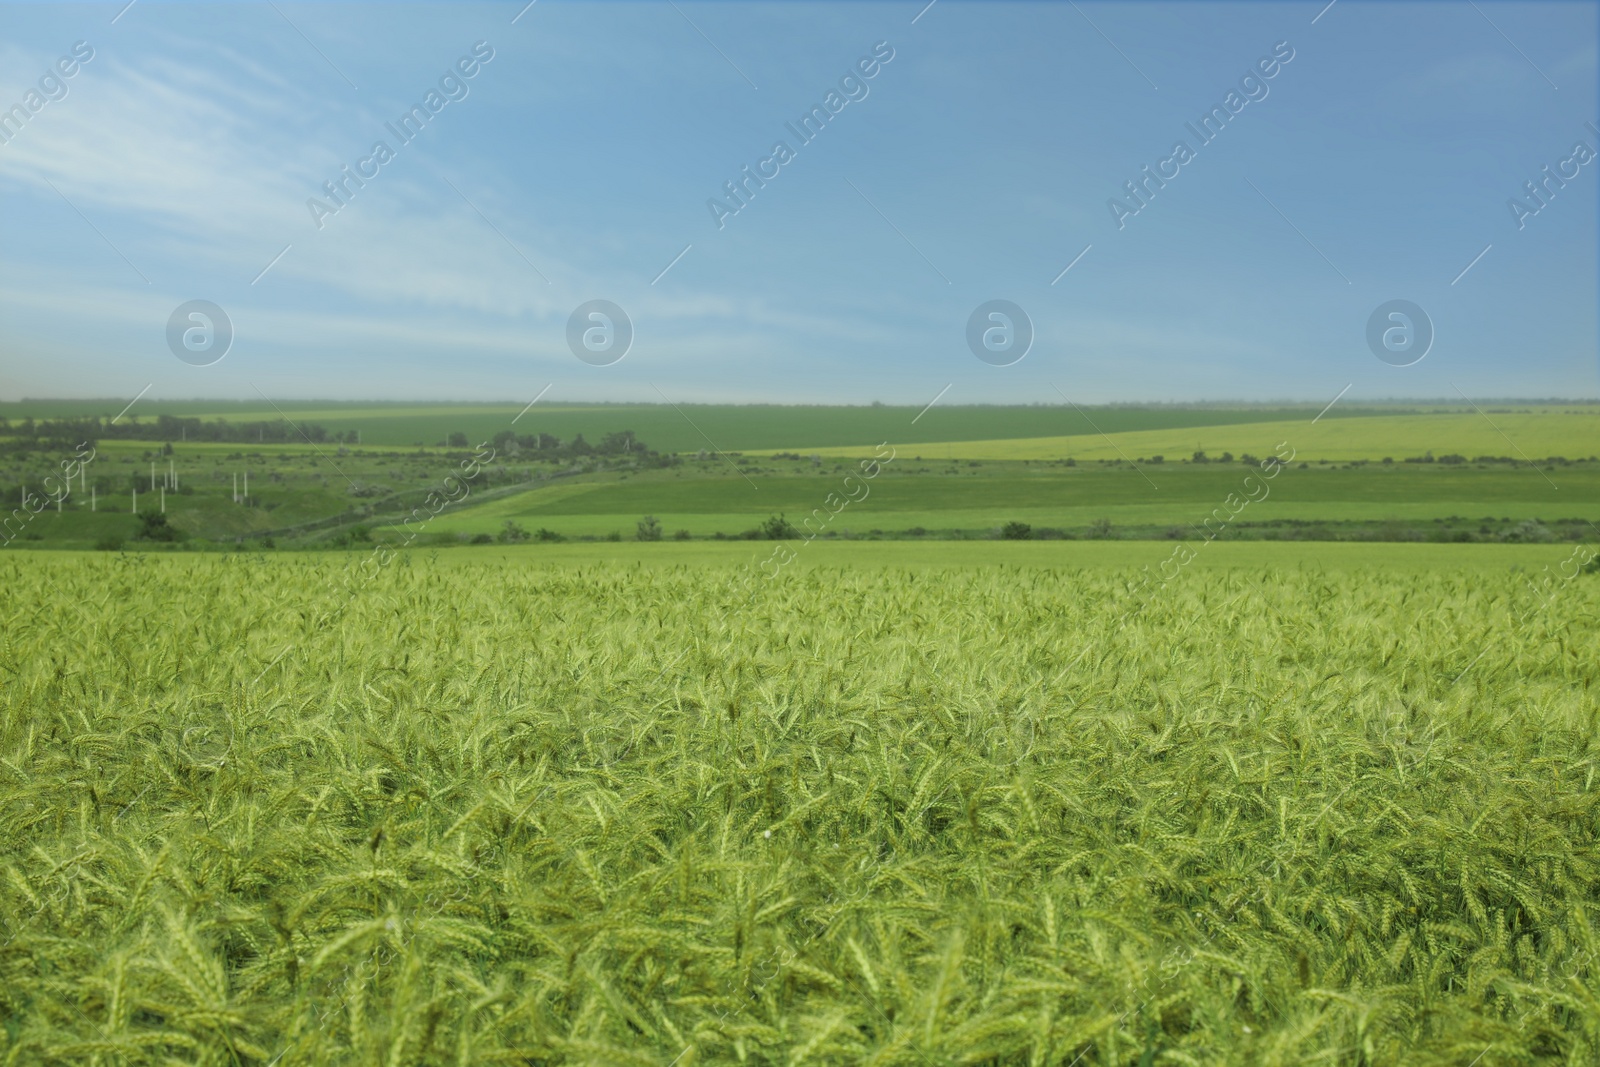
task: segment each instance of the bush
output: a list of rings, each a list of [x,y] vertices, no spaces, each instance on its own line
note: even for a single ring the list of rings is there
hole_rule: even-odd
[[[760,537],[770,540],[785,540],[797,537],[798,531],[787,520],[784,514],[780,514],[769,517],[760,528]]]
[[[1112,525],[1108,519],[1102,518],[1091,523],[1086,533],[1087,537],[1091,539],[1110,539],[1112,532]]]
[[[541,527],[536,532],[534,536],[538,541],[548,543],[566,541],[565,537],[557,532]]]
[[[673,536],[674,540],[681,541],[686,541],[691,540],[691,533],[686,529],[678,529]]]
[[[647,515],[640,520],[637,525],[636,540],[643,542],[654,542],[662,540],[663,532],[659,521],[655,516]]]
[[[488,544],[494,542],[494,537],[485,532],[473,536],[469,541],[473,544]]]
[[[120,551],[123,547],[123,539],[115,535],[108,535],[102,537],[95,542],[95,549],[102,551]]]
[[[500,543],[520,543],[528,541],[530,537],[527,531],[514,521],[506,520],[502,529],[497,536]],[[549,531],[540,530],[541,535]],[[541,540],[548,539],[541,536]]]
[[[1030,539],[1032,531],[1030,524],[1014,521],[1006,523],[1001,529],[1000,534],[1001,539],[1010,540],[1023,540]]]
[[[165,515],[158,512],[146,512],[139,516],[141,530],[135,535],[137,539],[162,542],[174,542],[180,539],[179,531],[170,525]]]
[[[1521,543],[1547,543],[1553,540],[1553,536],[1547,527],[1535,520],[1524,520],[1511,529],[1504,532],[1501,539],[1506,542]]]

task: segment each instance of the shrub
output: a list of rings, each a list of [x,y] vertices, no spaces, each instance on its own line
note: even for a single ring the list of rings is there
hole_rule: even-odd
[[[1000,531],[1000,538],[1006,540],[1025,540],[1030,538],[1032,530],[1029,524],[1016,521],[1012,521],[1005,524]]]
[[[784,515],[780,513],[769,517],[760,528],[760,537],[770,540],[785,540],[794,538],[798,536],[798,531],[789,523]]]
[[[1502,541],[1517,543],[1547,543],[1554,539],[1549,529],[1537,520],[1524,520],[1502,534]]]
[[[179,531],[170,525],[164,514],[151,511],[139,515],[140,527],[136,539],[163,542],[174,542],[180,539]]]
[[[662,540],[663,532],[659,521],[655,516],[647,515],[640,520],[637,525],[636,540],[643,542],[653,542]]]
[[[529,540],[530,536],[526,530],[517,523],[511,520],[506,520],[496,538],[502,543],[521,543]],[[540,530],[541,535],[548,531]],[[541,536],[541,540],[548,539]]]

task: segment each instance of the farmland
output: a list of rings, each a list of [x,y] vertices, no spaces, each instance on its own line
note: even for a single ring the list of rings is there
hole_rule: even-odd
[[[1285,440],[1313,459],[1342,462],[1431,455],[1519,455],[1527,460],[1563,455],[1586,458],[1600,446],[1600,409],[1574,406],[1550,409],[1496,408],[1491,411],[1440,411],[1352,416],[1341,419],[1296,419],[1124,431],[1115,434],[1098,432],[1035,438],[1024,437],[961,441],[933,441],[905,445],[906,451],[932,459],[1050,460],[1064,457],[1148,462],[1148,457],[1182,458],[1194,452],[1261,452],[1264,440]],[[824,456],[859,455],[860,448],[822,448]]]
[[[1441,408],[1304,411],[1288,421],[1286,408],[935,408],[924,417],[895,408],[752,408],[601,405],[510,412],[481,406],[301,405],[275,413],[191,403],[152,408],[160,418],[228,417],[229,440],[191,440],[223,423],[144,425],[142,439],[102,436],[69,495],[7,528],[13,547],[314,548],[375,542],[441,547],[535,534],[547,540],[633,539],[646,515],[658,522],[662,536],[697,540],[762,536],[763,524],[780,515],[802,535],[849,539],[995,539],[1008,529],[1036,538],[1173,540],[1188,537],[1363,541],[1556,541],[1594,537],[1600,517],[1600,410],[1591,405]],[[82,444],[61,428],[53,437],[25,436],[18,422],[0,456],[0,485],[15,485],[20,508]],[[865,456],[894,457],[847,509],[829,505]],[[1225,506],[1282,456],[1285,469],[1247,510]],[[1091,423],[1099,432],[1058,437],[1016,437],[1064,420]],[[419,524],[417,509],[452,485],[465,463],[475,474]],[[89,408],[33,402],[27,409],[40,418],[92,416]],[[172,532],[152,536],[143,517],[160,511]],[[831,445],[816,442],[862,439],[869,431],[884,434],[876,443]],[[425,442],[409,446],[373,444],[384,434]],[[767,452],[760,441],[812,442]],[[594,444],[624,436],[626,447],[596,450]],[[907,444],[886,439],[926,432],[930,438]],[[978,428],[999,436],[960,440]]]
[[[719,448],[735,451],[777,450],[831,446],[870,446],[901,427],[911,425],[920,408],[885,405],[850,406],[659,404],[567,404],[542,401],[525,417],[539,429],[567,439],[581,433],[593,440],[625,426],[664,451],[691,452],[708,447],[707,437]],[[359,432],[361,444],[390,447],[427,447],[459,430],[477,443],[517,422],[527,400],[504,404],[390,404],[371,402],[276,401],[272,403],[189,401],[142,402],[133,414],[157,412],[205,420],[226,419],[234,423],[287,419],[324,425],[332,432]],[[915,423],[925,441],[953,441],[1023,438],[1090,432],[1096,427],[1110,433],[1289,420],[1317,415],[1317,405],[1110,406],[1076,410],[1063,404],[1000,407],[950,405]],[[0,417],[12,420],[116,415],[127,401],[38,401],[0,402]],[[1351,406],[1331,410],[1328,419],[1430,411],[1413,405]]]
[[[1006,521],[1023,521],[1037,529],[1090,537],[1096,521],[1110,523],[1104,535],[1164,538],[1195,536],[1197,527],[1256,469],[1235,463],[1136,469],[1128,465],[1065,467],[992,462],[942,466],[896,460],[872,481],[868,497],[843,509],[820,532],[825,536],[983,535]],[[1317,466],[1285,471],[1271,483],[1270,497],[1242,512],[1232,534],[1248,528],[1256,534],[1291,537],[1317,531],[1362,530],[1381,540],[1437,538],[1444,529],[1476,537],[1509,532],[1524,521],[1572,519],[1570,526],[1593,538],[1587,521],[1600,516],[1591,502],[1600,498],[1600,464],[1585,463],[1555,472],[1555,489],[1531,470],[1506,464],[1480,470],[1412,464],[1371,467]],[[771,462],[745,470],[747,479],[708,463],[691,471],[664,471],[641,477],[598,479],[537,490],[441,516],[428,530],[469,535],[496,532],[507,520],[572,536],[632,535],[635,518],[655,514],[668,530],[686,529],[697,538],[754,528],[769,512],[784,512],[798,523],[819,509],[855,467],[830,463],[821,468]]]
[[[337,554],[179,555],[20,553],[5,557],[0,705],[0,1054],[17,1063],[863,1062],[1503,1064],[1600,1056],[1593,916],[1598,887],[1593,619],[1600,608],[1600,578],[1560,567],[1558,546],[1410,546],[1412,565],[1375,570],[1350,554],[1334,569],[1304,566],[1320,546],[1214,545],[1242,570],[1207,558],[1152,587],[1114,544],[1002,545],[1022,567],[839,563],[840,544],[769,577],[742,561],[675,563],[669,553],[734,547],[659,544],[644,569],[598,544],[401,556],[372,569]],[[1450,554],[1498,554],[1487,570],[1449,566]]]
[[[994,412],[975,409],[910,446],[859,436],[883,409],[837,409],[797,448],[779,419],[727,408],[728,450],[675,439],[661,410],[510,411],[302,407],[276,426],[244,406],[223,424],[175,423],[177,438],[119,426],[87,444],[13,424],[0,463],[22,502],[71,484],[50,506],[12,511],[0,593],[0,1062],[49,1064],[610,1063],[1446,1064],[1585,1063],[1600,1057],[1596,723],[1600,463],[1589,405],[1515,412],[1318,413],[1277,409],[1095,409],[1092,435],[1041,437],[1041,409],[1006,409],[1017,437],[995,436]],[[197,401],[158,412],[189,420],[222,413]]]

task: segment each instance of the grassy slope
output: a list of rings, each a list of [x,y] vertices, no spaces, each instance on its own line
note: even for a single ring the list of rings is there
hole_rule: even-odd
[[[1236,465],[1141,464],[1142,470],[1101,468],[1092,456],[1187,455],[1197,443],[1210,451],[1265,454],[1286,438],[1304,459],[1322,455],[1513,454],[1581,456],[1596,450],[1600,408],[1573,408],[1538,415],[1487,413],[1509,441],[1480,415],[1436,414],[1275,422],[1117,434],[1115,449],[1100,438],[993,440],[962,444],[899,446],[899,457],[866,501],[850,505],[831,526],[835,531],[988,529],[1014,519],[1039,527],[1078,529],[1102,518],[1122,526],[1187,528],[1202,521],[1242,486],[1246,468]],[[596,477],[441,516],[429,526],[434,533],[495,533],[507,519],[573,536],[631,535],[639,516],[655,514],[669,530],[687,529],[695,536],[738,532],[779,511],[799,522],[843,486],[844,459],[836,454],[822,470],[758,455],[748,483],[720,460],[630,478]],[[178,444],[176,462],[193,495],[169,500],[169,516],[185,532],[221,537],[279,528],[340,513],[362,502],[347,480],[424,493],[454,467],[450,457],[394,453],[337,456],[335,447]],[[1596,518],[1586,508],[1600,497],[1595,468],[1477,470],[1401,463],[1346,471],[1292,469],[1274,482],[1269,500],[1251,506],[1241,521],[1425,522],[1444,517],[1525,519]],[[91,473],[110,480],[101,488],[103,515],[72,514],[84,501],[75,498],[61,520],[48,513],[31,522],[27,536],[90,545],[103,536],[133,533],[127,486],[146,477],[148,442],[106,442]],[[1020,460],[949,467],[933,453],[1059,456],[1080,446],[1078,468],[1022,466]],[[35,487],[57,457],[38,453],[25,460],[0,456],[0,484],[24,482]],[[252,494],[262,508],[237,508],[229,498],[232,475],[247,467],[253,471]],[[1046,409],[935,409],[920,425],[943,416],[991,420],[1008,410],[1038,415]],[[1212,411],[1120,409],[1102,414],[1133,419],[1219,415]],[[828,409],[835,427],[895,409]],[[722,415],[748,417],[753,409],[721,408]],[[919,453],[928,472],[911,475]]]
[[[383,569],[349,599],[330,557],[10,557],[0,589],[0,918],[0,1057],[16,1063],[723,1063],[1373,1064],[1430,1067],[1600,1060],[1593,911],[1600,902],[1594,644],[1575,621],[1600,612],[1600,584],[1576,582],[1542,604],[1517,575],[1190,570],[1134,615],[1125,573],[804,568],[756,591],[725,568],[547,567],[450,552]]]
[[[668,533],[685,528],[697,537],[739,533],[782,511],[797,525],[812,515],[815,530],[988,530],[1012,520],[1043,528],[1079,530],[1100,519],[1157,533],[1195,530],[1234,494],[1244,494],[1249,469],[1239,464],[1164,464],[1139,470],[1086,463],[1075,468],[990,461],[977,467],[896,461],[870,484],[870,495],[821,523],[830,495],[844,490],[851,467],[822,468],[782,461],[747,470],[748,481],[715,461],[629,475],[587,475],[494,500],[482,492],[427,524],[429,534],[495,534],[510,519],[530,530],[546,527],[568,536],[631,536],[641,515],[657,515]],[[1580,465],[1547,472],[1501,466],[1484,469],[1414,464],[1341,469],[1294,465],[1269,483],[1271,495],[1241,511],[1238,522],[1360,522],[1417,525],[1455,516],[1469,521],[1584,518],[1600,523],[1600,465]],[[345,457],[329,462],[307,453],[250,458],[252,507],[239,507],[230,500],[232,473],[245,464],[179,446],[178,465],[190,495],[167,495],[168,519],[189,535],[223,537],[281,528],[335,514],[374,498],[355,498],[334,464],[358,481],[418,495],[436,487],[454,465],[448,457]],[[87,512],[87,496],[77,492],[61,517],[49,508],[26,524],[25,538],[86,548],[104,536],[132,537],[139,525],[129,513],[128,482],[139,481],[141,511],[157,507],[158,496],[148,493],[147,461],[124,462],[106,448],[92,469],[101,481],[98,515]]]
[[[895,462],[870,484],[867,498],[847,506],[827,525],[834,530],[985,529],[1013,519],[1037,526],[1080,527],[1104,516],[1116,524],[1169,524],[1185,528],[1203,522],[1233,493],[1242,494],[1250,469],[1238,464],[1164,465],[1139,472],[1125,467],[1023,467],[1017,464],[987,465],[978,469],[938,467],[917,474],[918,464]],[[776,464],[782,474],[751,473],[748,480],[716,467],[596,480],[538,490],[440,516],[428,527],[436,532],[493,533],[507,520],[569,534],[605,534],[615,529],[630,538],[640,515],[655,514],[668,531],[683,528],[698,536],[752,528],[769,514],[784,512],[796,524],[844,487],[845,469],[812,474],[809,467]],[[1245,508],[1239,520],[1255,522],[1277,519],[1425,521],[1452,516],[1556,519],[1583,516],[1600,521],[1600,466],[1571,467],[1549,474],[1555,489],[1536,470],[1502,467],[1485,469],[1399,464],[1346,469],[1286,469],[1269,483],[1270,496]]]

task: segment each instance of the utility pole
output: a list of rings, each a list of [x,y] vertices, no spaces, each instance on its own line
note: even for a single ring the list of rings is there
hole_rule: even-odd
[[[137,515],[137,488],[135,487],[132,491],[132,508],[131,510],[133,514]]]

